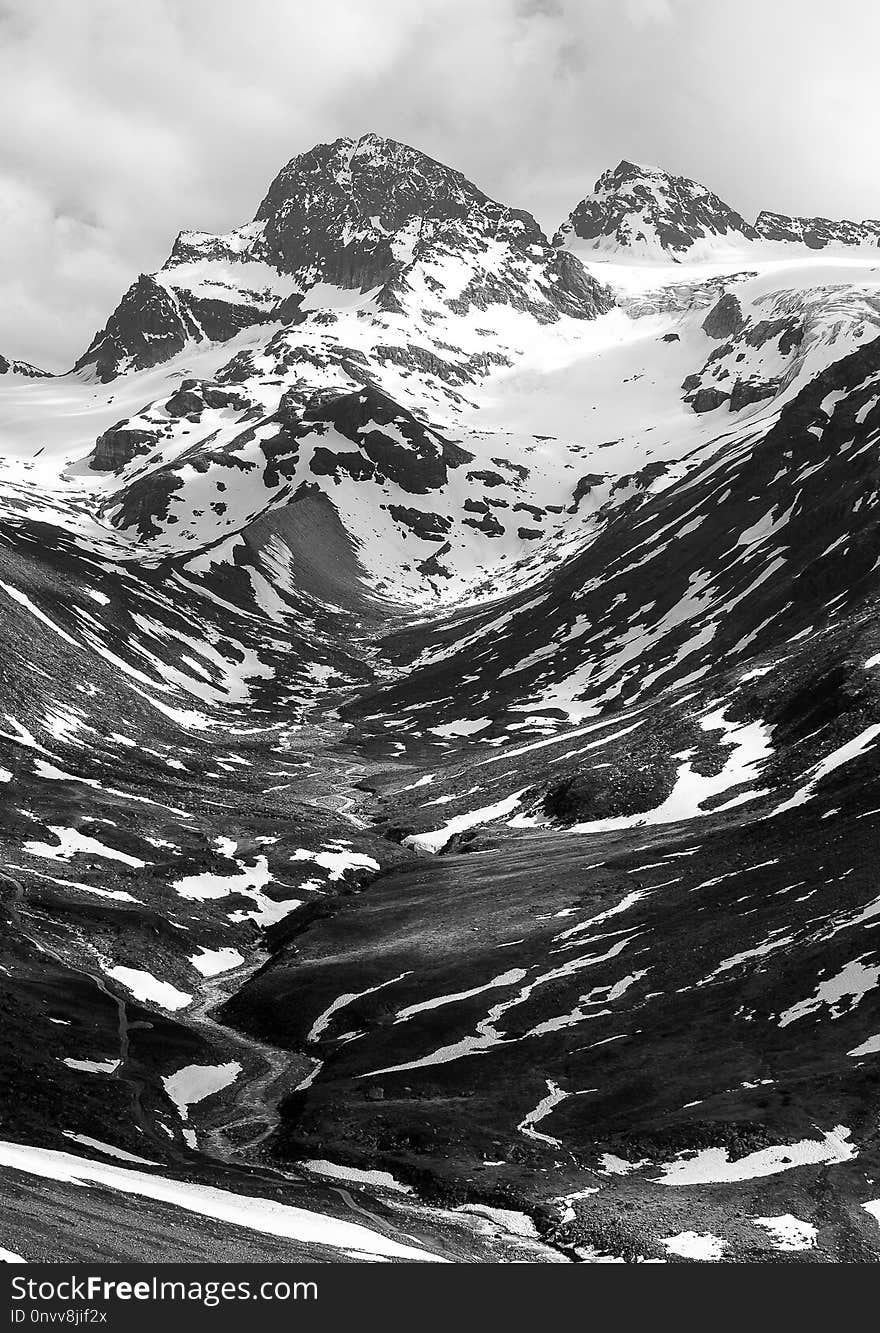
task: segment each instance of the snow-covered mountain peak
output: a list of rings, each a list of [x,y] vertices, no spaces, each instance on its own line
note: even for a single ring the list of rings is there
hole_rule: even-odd
[[[527,312],[540,322],[555,322],[563,315],[591,319],[613,301],[570,255],[551,244],[531,214],[494,201],[459,172],[406,145],[370,134],[320,145],[292,159],[273,181],[252,222],[223,235],[191,231],[180,233],[162,270],[138,279],[76,365],[106,381],[127,370],[148,368],[168,360],[192,342],[225,342],[247,328],[260,324],[297,325],[312,312],[334,312],[355,306],[399,314],[407,310],[418,320],[441,321],[497,306]],[[494,336],[489,319],[478,322]]]
[[[553,239],[573,252],[595,258],[596,252],[608,254],[623,252],[635,258],[673,260],[703,257],[720,249],[745,245],[756,237],[756,231],[745,219],[705,186],[686,177],[676,176],[656,168],[624,160],[598,178],[593,191],[576,206]]]

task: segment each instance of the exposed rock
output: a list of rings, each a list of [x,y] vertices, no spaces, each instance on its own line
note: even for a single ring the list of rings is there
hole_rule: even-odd
[[[470,460],[471,455],[435,432],[427,430],[414,416],[378,390],[368,386],[356,392],[334,396],[308,406],[303,413],[303,420],[331,423],[342,435],[356,442],[361,451],[377,470],[410,493],[423,494],[445,483],[448,469],[460,466]],[[406,444],[402,445],[395,436],[404,436]],[[383,425],[389,426],[389,432],[382,431]],[[341,461],[350,455],[337,455]]]
[[[445,534],[452,525],[452,520],[447,516],[397,505],[388,505],[388,511],[396,521],[403,524],[423,540],[443,542]]]
[[[468,480],[482,482],[483,486],[494,487],[504,485],[504,479],[500,474],[489,469],[482,470],[472,470],[467,473]]]
[[[781,383],[777,380],[764,381],[756,379],[742,380],[738,379],[735,383],[730,396],[729,411],[736,412],[753,403],[774,397],[779,390]]]
[[[578,480],[574,490],[570,512],[576,512],[581,500],[591,492],[594,487],[603,483],[606,479],[603,474],[590,473],[583,476]]]
[[[469,518],[465,518],[461,521],[466,525],[480,531],[485,535],[491,537],[501,537],[504,533],[504,529],[492,513],[487,511],[479,520]]]
[[[106,382],[125,368],[148,368],[164,361],[182,350],[189,339],[201,337],[199,327],[186,303],[150,276],[142,274],[126,293],[116,310],[76,364],[76,370],[93,366],[99,379]]]
[[[165,401],[165,409],[169,415],[177,417],[200,413],[205,408],[221,409],[226,408],[243,409],[247,404],[247,399],[242,393],[205,382],[186,378],[171,397]]]
[[[119,423],[106,431],[98,438],[94,449],[89,457],[89,467],[96,471],[120,471],[139,454],[148,452],[157,443],[158,431],[131,427],[124,423]]]
[[[716,409],[730,398],[730,394],[712,387],[699,389],[690,400],[690,405],[695,413],[705,413]]]
[[[703,331],[711,338],[726,338],[738,332],[743,327],[744,319],[741,305],[737,297],[733,293],[729,292],[723,295],[709,313],[702,324]]]

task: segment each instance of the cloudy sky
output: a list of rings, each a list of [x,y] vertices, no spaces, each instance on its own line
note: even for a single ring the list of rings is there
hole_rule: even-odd
[[[875,65],[880,44],[880,5],[868,0],[602,0],[0,0],[0,351],[63,370],[84,347],[135,276],[160,266],[180,229],[226,230],[249,219],[279,166],[314,143],[371,130],[403,140],[462,170],[488,193],[534,213],[551,230],[605,169],[626,156],[702,180],[750,218],[762,207],[835,216],[880,216],[880,97]]]

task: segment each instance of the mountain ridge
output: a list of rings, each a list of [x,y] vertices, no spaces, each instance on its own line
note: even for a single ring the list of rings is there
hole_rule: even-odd
[[[768,242],[800,246],[816,251],[836,247],[880,246],[880,223],[870,218],[860,222],[791,216],[766,210],[760,211],[753,225],[706,187],[689,178],[626,160],[599,176],[592,191],[573,210],[554,236],[554,244],[567,245],[582,257],[606,254],[631,255],[640,259],[708,258],[726,247],[746,252]]]
[[[226,341],[245,328],[268,322],[292,323],[338,291],[368,294],[382,307],[394,311],[402,298],[406,269],[418,252],[428,251],[447,227],[452,248],[469,249],[476,234],[488,241],[511,243],[520,254],[532,247],[546,250],[549,282],[544,283],[549,306],[570,313],[583,309],[590,279],[572,266],[576,257],[589,263],[608,255],[679,262],[717,257],[719,248],[748,256],[764,246],[838,252],[880,244],[880,223],[793,217],[763,210],[753,225],[705,187],[688,178],[623,160],[598,178],[593,195],[584,197],[549,241],[530,213],[494,202],[464,176],[418,150],[372,133],[322,144],[291,159],[274,178],[252,221],[226,234],[180,232],[162,270],[140,276],[73,368],[82,371],[94,366],[100,379],[111,378],[121,367],[146,368],[178,353],[190,340]]]
[[[506,290],[511,302],[537,301],[548,320],[564,313],[591,318],[600,287],[564,252],[555,252],[532,215],[494,202],[462,175],[409,147],[371,134],[357,140],[342,138],[293,158],[276,176],[251,223],[222,236],[181,232],[164,267],[153,275],[142,275],[125,296],[111,319],[76,363],[75,370],[94,366],[100,379],[110,378],[122,368],[145,368],[182,349],[189,339],[226,340],[245,327],[264,322],[294,323],[326,298],[332,305],[345,292],[368,294],[378,309],[397,311],[406,297],[406,271],[415,263],[452,253],[466,265],[488,247],[494,251],[482,270],[471,265],[458,300],[478,305],[489,287],[492,300]],[[524,292],[520,275],[530,269],[539,277],[539,292]]]

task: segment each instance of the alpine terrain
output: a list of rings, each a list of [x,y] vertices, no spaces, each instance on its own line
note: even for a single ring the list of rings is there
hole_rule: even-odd
[[[880,1257],[880,883],[880,222],[740,214],[698,182],[625,161],[605,173],[549,238],[528,212],[494,201],[459,173],[402,144],[370,134],[314,147],[282,168],[250,221],[226,235],[181,232],[161,270],[138,277],[68,373],[52,376],[5,353],[0,359],[0,1254],[11,1259],[877,1262]]]

